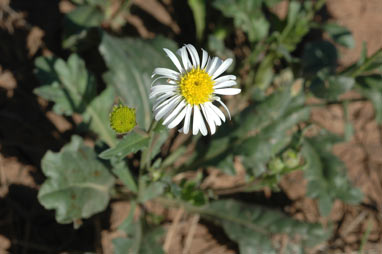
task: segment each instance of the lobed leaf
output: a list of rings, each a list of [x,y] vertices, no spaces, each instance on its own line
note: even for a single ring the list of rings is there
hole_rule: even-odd
[[[61,59],[40,57],[36,59],[37,76],[44,85],[34,90],[36,94],[55,103],[53,110],[58,114],[63,114],[69,116],[75,113],[82,114],[83,119],[88,128],[97,133],[102,140],[111,145],[115,142],[115,138],[111,129],[108,125],[108,115],[114,99],[114,91],[112,87],[107,87],[98,97],[96,93],[96,81],[94,76],[87,71],[84,61],[77,54],[71,54],[66,62]]]
[[[110,190],[114,183],[114,178],[108,171],[104,164],[99,161],[93,149],[84,145],[82,139],[78,136],[72,136],[71,142],[63,147],[59,153],[55,153],[48,151],[42,159],[42,170],[47,179],[40,188],[38,195],[39,202],[47,209],[56,209],[56,220],[60,223],[68,223],[75,222],[83,218],[88,218],[94,214],[103,211],[106,207],[110,198]]]

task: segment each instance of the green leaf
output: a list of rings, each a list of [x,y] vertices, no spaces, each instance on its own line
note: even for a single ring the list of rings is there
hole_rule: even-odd
[[[376,72],[377,71],[381,71],[382,61],[382,49],[378,50],[369,57],[367,57],[367,50],[366,45],[364,42],[360,58],[357,62],[346,69],[342,72],[344,74],[349,76],[356,77],[362,75],[372,74]]]
[[[315,42],[307,43],[304,49],[302,59],[303,70],[305,74],[309,76],[312,75],[316,75],[316,73],[320,71],[329,74],[334,74],[337,66],[338,53],[336,47],[331,43],[327,41],[317,41]]]
[[[228,71],[229,71],[233,70],[235,63],[235,56],[233,52],[229,49],[225,47],[224,40],[224,35],[215,35],[220,32],[219,31],[214,34],[209,35],[207,45],[208,43],[208,49],[212,52],[217,56],[223,59],[229,58],[233,58],[233,62],[231,65],[228,69]]]
[[[107,126],[109,122],[109,113],[113,103],[114,99],[114,95],[115,93],[113,87],[107,87],[101,94],[94,98],[87,106],[85,111],[83,115],[83,119],[87,124],[89,129],[99,134],[102,140],[106,141],[112,137],[113,143],[115,142],[114,133],[112,129]]]
[[[297,1],[290,1],[288,8],[288,13],[285,24],[278,39],[279,41],[281,52],[284,51],[290,52],[294,51],[296,47],[302,40],[305,35],[309,32],[310,28],[310,22],[311,18],[309,15],[309,11],[304,10],[301,3]],[[289,58],[288,54],[282,53]]]
[[[36,59],[37,76],[44,85],[34,90],[36,94],[55,103],[53,110],[58,114],[63,114],[69,116],[75,113],[82,114],[85,124],[110,146],[114,144],[115,140],[114,134],[108,125],[108,113],[112,105],[114,96],[114,91],[112,87],[105,89],[98,97],[96,93],[96,81],[94,76],[87,71],[84,61],[77,54],[71,54],[66,62],[61,59],[40,57]]]
[[[91,5],[83,5],[76,8],[65,16],[64,23],[64,31],[63,48],[70,48],[74,46],[78,41],[86,37],[87,33],[89,29],[101,26],[104,19],[104,13],[99,6]]]
[[[248,33],[249,39],[251,42],[255,42],[266,37],[268,33],[269,29],[269,24],[263,14],[261,7],[263,0],[216,0],[213,2],[213,6],[222,12],[224,16],[234,19],[234,23],[236,27]]]
[[[239,244],[240,253],[244,254],[259,253],[278,253],[277,248],[272,242],[271,237],[276,234],[285,234],[291,237],[299,235],[302,246],[313,246],[327,239],[330,235],[318,224],[311,224],[292,219],[278,211],[271,210],[261,206],[253,205],[240,202],[232,199],[215,201],[203,209],[202,214],[208,218],[222,225],[229,238]]]
[[[151,143],[152,144],[151,149],[151,159],[152,159],[159,153],[162,146],[166,141],[169,135],[169,131],[168,130],[165,126],[160,123],[158,123],[154,130],[153,130],[155,134],[153,135],[151,139],[153,139],[148,143]]]
[[[73,54],[68,59],[67,64],[61,59],[40,57],[36,59],[37,76],[43,84],[44,86],[35,89],[35,93],[47,99],[55,102],[55,107],[53,108],[57,114],[72,115],[74,112],[81,113],[85,110],[85,106],[95,95],[95,80],[93,76],[88,73],[83,62],[77,55]]]
[[[351,90],[354,86],[355,82],[354,78],[343,76],[331,76],[323,78],[317,77],[313,79],[311,84],[309,88],[316,97],[329,100],[336,100],[341,95]]]
[[[141,134],[136,132],[131,132],[126,135],[125,135],[123,139],[118,142],[117,145],[102,152],[99,156],[100,158],[105,159],[110,159],[114,157],[121,159],[131,153],[134,153],[147,147],[150,139],[148,135]]]
[[[214,166],[226,173],[231,174],[235,173],[233,162],[234,155],[241,155],[245,166],[249,175],[260,175],[266,171],[266,164],[271,158],[288,144],[291,140],[291,133],[286,133],[296,124],[309,118],[309,108],[304,106],[305,97],[301,94],[293,97],[290,88],[286,88],[275,92],[260,103],[251,105],[234,117],[233,124],[227,124],[220,127],[209,144],[206,144],[204,139],[199,140],[196,150],[196,158],[189,168],[192,169],[201,166]]]
[[[282,1],[280,0],[264,0],[265,4],[270,8],[277,4],[278,3]]]
[[[232,128],[230,128],[234,135],[239,136],[245,135],[250,131],[254,130],[259,131],[266,126],[280,118],[286,111],[291,102],[292,98],[290,89],[283,89],[274,92],[270,95],[264,100],[257,104],[253,104],[245,109],[236,116],[234,117],[234,121],[237,127],[232,130]],[[301,107],[303,103],[300,102]]]
[[[119,38],[111,36],[104,32],[102,36],[102,40],[99,49],[104,59],[109,70],[103,77],[107,84],[114,86],[122,101],[127,106],[136,108],[138,126],[147,130],[152,120],[152,115],[151,104],[149,100],[149,90],[152,82],[151,75],[153,71],[156,67],[171,67],[170,61],[161,48],[167,48],[173,51],[177,46],[171,41],[162,37],[157,37],[152,40],[147,40],[128,38]]]
[[[137,222],[132,222],[126,230],[127,237],[123,238],[117,238],[112,240],[114,247],[114,254],[124,254],[128,253],[137,254],[164,254],[161,243],[161,238],[162,240],[164,232],[163,228],[159,227],[144,231],[142,223],[139,219]]]
[[[350,48],[354,48],[355,44],[355,43],[354,39],[350,30],[344,27],[334,23],[328,23],[323,26],[323,28],[333,40],[336,43],[345,47]]]
[[[117,175],[120,180],[125,184],[128,189],[135,193],[139,192],[135,181],[128,166],[125,162],[126,161],[118,161],[114,167],[112,171],[115,175]]]
[[[47,209],[56,209],[56,220],[60,223],[68,223],[75,222],[83,218],[88,218],[94,214],[103,211],[106,207],[110,198],[109,192],[114,183],[114,178],[108,171],[104,164],[97,160],[97,156],[93,149],[84,145],[82,139],[78,136],[72,136],[71,142],[63,147],[59,153],[55,153],[48,151],[42,159],[42,170],[47,179],[40,188],[38,195],[39,202]]]
[[[344,163],[332,154],[332,145],[340,140],[339,138],[333,135],[324,132],[319,136],[304,140],[302,153],[306,161],[305,172],[305,178],[308,180],[307,195],[312,198],[318,199],[320,211],[324,216],[328,215],[331,210],[332,204],[336,198],[352,204],[356,204],[362,200],[362,193],[356,188],[351,185],[346,175],[346,169]]]
[[[141,182],[140,187],[142,190],[143,191],[139,191],[139,201],[142,202],[142,203],[157,197],[161,195],[164,192],[167,185],[166,183],[160,181],[151,183],[147,186],[146,187],[145,179],[141,179],[140,182]]]
[[[266,163],[274,156],[284,148],[291,142],[291,136],[286,133],[289,130],[298,123],[309,119],[310,113],[310,108],[300,108],[300,109],[282,117],[265,128],[256,135],[247,139],[235,148],[235,154],[243,156],[243,163],[247,170],[252,175],[258,176],[261,174],[267,172]]]
[[[372,74],[374,75],[361,76],[357,77],[356,82],[356,88],[360,93],[371,101],[374,107],[375,111],[375,117],[378,124],[382,124],[382,76],[378,74]]]
[[[259,87],[260,89],[264,90],[269,87],[270,84],[274,75],[273,67],[274,57],[273,55],[269,54],[263,60],[260,64],[257,71],[255,79],[255,85]]]
[[[256,135],[248,137],[233,148],[236,155],[242,155],[243,162],[249,174],[258,176],[266,171],[266,163],[280,151],[290,143],[291,139],[291,133],[286,132],[300,122],[305,121],[310,117],[310,109],[304,106],[304,96],[300,95],[292,97],[290,89],[285,89],[275,92],[264,100],[261,104],[251,106],[240,114],[234,119],[236,128],[231,128],[235,136],[240,138],[248,136],[248,132],[256,133]]]
[[[205,1],[203,0],[188,0],[188,3],[193,13],[196,28],[196,32],[198,40],[201,41],[203,36],[203,34],[205,27],[206,7]]]

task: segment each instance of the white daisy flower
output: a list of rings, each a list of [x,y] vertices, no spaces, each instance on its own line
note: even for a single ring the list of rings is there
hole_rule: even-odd
[[[195,135],[200,131],[203,136],[207,135],[208,131],[206,126],[208,125],[212,135],[216,132],[216,126],[220,126],[226,119],[224,113],[212,103],[216,101],[224,107],[230,119],[230,112],[219,96],[220,95],[235,95],[241,93],[241,88],[230,88],[236,84],[236,76],[232,75],[219,76],[233,63],[231,57],[223,61],[217,57],[210,58],[205,50],[202,49],[202,56],[201,60],[194,46],[188,44],[177,50],[181,62],[174,53],[167,49],[163,49],[176,67],[177,71],[165,68],[156,68],[151,78],[158,76],[153,82],[150,95],[150,98],[153,102],[153,110],[156,122],[164,118],[163,124],[169,128],[173,128],[180,124],[184,120],[182,128],[178,130],[186,135],[190,131],[192,118],[192,134]]]

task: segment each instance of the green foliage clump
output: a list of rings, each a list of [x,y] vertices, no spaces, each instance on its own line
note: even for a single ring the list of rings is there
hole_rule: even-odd
[[[359,92],[362,100],[369,100],[374,104],[376,123],[382,124],[382,78],[376,72],[382,63],[382,50],[367,58],[366,45],[357,63],[338,71],[338,46],[354,48],[354,40],[349,30],[336,24],[316,21],[315,17],[326,1],[289,1],[286,18],[281,18],[272,11],[278,0],[240,0],[188,1],[195,23],[195,37],[203,47],[224,58],[233,57],[235,64],[229,71],[238,75],[242,93],[239,98],[229,100],[234,109],[232,120],[219,127],[215,135],[205,138],[171,133],[159,123],[153,120],[152,103],[149,99],[152,71],[157,67],[171,67],[170,60],[162,53],[162,48],[177,49],[177,43],[160,35],[150,40],[123,36],[124,17],[130,13],[132,1],[120,1],[120,9],[114,12],[110,1],[88,0],[76,0],[77,7],[65,16],[63,47],[72,52],[66,60],[58,57],[42,57],[35,59],[36,74],[43,85],[35,90],[36,94],[52,102],[54,112],[65,116],[80,115],[82,120],[76,132],[86,135],[91,134],[95,142],[94,148],[87,147],[80,136],[75,136],[59,153],[47,152],[42,161],[42,169],[47,179],[40,189],[38,198],[46,209],[55,209],[57,222],[80,225],[80,221],[104,210],[112,197],[130,200],[131,208],[127,218],[119,228],[126,236],[113,240],[115,253],[164,253],[161,247],[164,231],[160,220],[146,209],[147,202],[157,202],[165,206],[184,208],[187,212],[196,213],[222,227],[229,238],[238,244],[241,253],[277,253],[281,245],[271,239],[280,233],[291,238],[283,253],[304,253],[305,249],[328,239],[332,228],[293,219],[283,212],[272,210],[259,204],[250,204],[234,199],[225,199],[220,195],[241,192],[255,192],[269,187],[274,191],[280,191],[279,182],[283,176],[293,171],[302,170],[308,183],[307,196],[317,201],[320,214],[327,217],[334,201],[338,199],[350,204],[360,203],[363,194],[352,185],[346,174],[346,166],[332,151],[333,144],[350,140],[353,126],[347,117],[347,107],[352,101],[341,96],[349,91]],[[345,137],[335,136],[326,130],[314,131],[321,127],[311,118],[313,107],[325,107],[331,104],[343,105],[345,113]],[[135,109],[137,126],[123,137],[116,135],[109,126],[108,117],[117,96],[122,104]],[[204,186],[203,182],[208,176],[207,168],[215,168],[228,175],[237,175],[237,162],[245,169],[245,183],[234,188],[216,189]],[[99,56],[102,73],[92,73],[84,56],[90,53]],[[329,40],[311,40],[310,33],[327,33]],[[197,177],[178,179],[183,173],[198,171]],[[238,44],[234,43],[237,36],[245,37]],[[319,103],[310,103],[310,98],[318,99]]]

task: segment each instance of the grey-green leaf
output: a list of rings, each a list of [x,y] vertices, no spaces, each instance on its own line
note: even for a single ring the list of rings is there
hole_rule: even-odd
[[[108,125],[108,115],[112,105],[114,97],[114,91],[112,87],[107,87],[98,97],[96,91],[96,81],[94,76],[87,71],[84,61],[77,54],[71,54],[66,62],[61,59],[40,57],[36,59],[37,76],[44,85],[34,90],[36,94],[55,103],[53,108],[56,113],[70,116],[74,113],[82,114],[85,124],[110,146],[114,144],[115,140],[114,134]]]
[[[356,204],[362,200],[362,193],[356,188],[352,186],[346,175],[345,166],[343,162],[339,160],[336,156],[332,154],[332,145],[336,142],[338,142],[338,138],[332,134],[324,132],[318,136],[304,141],[303,146],[302,153],[306,161],[305,172],[305,178],[308,180],[307,195],[312,198],[318,199],[320,211],[324,216],[328,215],[331,210],[332,203],[335,199],[339,199],[349,203]]]
[[[213,0],[213,6],[218,9],[222,12],[224,16],[229,17],[234,19],[234,23],[236,27],[248,33],[249,40],[252,42],[255,42],[266,37],[268,33],[270,25],[264,16],[262,10],[261,12],[261,7],[263,0]]]
[[[139,221],[131,222],[124,230],[128,237],[122,238],[117,238],[112,240],[114,247],[114,254],[124,254],[128,253],[135,254],[164,254],[161,243],[163,237],[164,231],[162,227],[153,228],[148,230],[143,231],[143,226],[141,220],[137,220]]]
[[[375,117],[378,124],[382,124],[382,79],[381,75],[377,74],[372,74],[374,75],[361,76],[357,77],[356,82],[356,87],[359,92],[364,96],[368,98],[372,103],[374,107],[375,111]]]
[[[206,6],[206,4],[204,0],[188,0],[188,3],[192,10],[194,18],[196,30],[196,34],[199,41],[201,41],[202,40],[203,34],[205,27]]]
[[[119,38],[111,36],[104,32],[102,36],[102,40],[99,48],[100,52],[104,59],[109,70],[103,77],[106,83],[113,86],[123,102],[127,106],[136,108],[138,126],[144,129],[148,129],[152,119],[151,104],[149,100],[149,92],[152,81],[151,74],[156,67],[172,67],[171,62],[165,54],[162,48],[167,48],[171,50],[175,50],[176,46],[173,41],[161,37],[157,37],[152,40],[147,40],[128,38]]]
[[[133,131],[128,134],[124,136],[124,138],[117,143],[117,145],[102,152],[99,156],[100,158],[105,159],[110,159],[113,157],[119,158],[121,159],[131,153],[134,153],[147,147],[150,139],[148,135],[138,133]]]
[[[99,27],[104,19],[104,14],[100,7],[98,6],[87,5],[83,5],[76,8],[72,11],[67,14],[66,15],[64,20],[65,24],[63,27],[64,29],[63,34],[64,32],[63,47],[66,48],[70,48],[74,46],[79,40],[84,38],[89,29],[95,27]]]
[[[114,183],[114,178],[108,171],[104,164],[99,161],[93,149],[84,145],[82,139],[78,136],[73,136],[71,142],[63,147],[59,153],[48,151],[42,160],[42,170],[47,178],[41,187],[38,194],[38,198],[41,204],[47,209],[56,209],[56,220],[60,223],[71,223],[83,218],[88,218],[94,214],[103,211],[106,207],[110,198],[109,192]]]
[[[87,106],[83,116],[84,121],[86,122],[90,130],[94,131],[95,133],[99,134],[100,138],[105,141],[110,145],[115,142],[115,137],[114,131],[110,128],[109,123],[109,115],[114,99],[114,88],[110,86],[106,88],[103,92],[92,100]]]
[[[240,253],[248,254],[253,253],[277,253],[277,247],[272,244],[271,237],[276,234],[286,234],[292,237],[297,235],[301,237],[301,244],[307,246],[312,246],[326,239],[329,235],[320,225],[307,223],[295,220],[277,211],[271,210],[261,206],[243,203],[239,201],[230,199],[226,200],[220,200],[212,202],[209,206],[203,208],[202,215],[222,225],[223,229],[227,233],[228,237],[239,244]]]
[[[113,171],[113,173],[117,175],[120,180],[125,184],[128,189],[135,193],[139,192],[135,181],[128,166],[125,162],[125,161],[122,160],[117,162],[112,171]]]
[[[311,84],[310,89],[315,96],[319,98],[330,100],[336,100],[340,95],[345,93],[351,90],[354,86],[355,82],[354,78],[350,77],[342,76],[330,76],[323,78],[317,77],[313,79]]]
[[[329,24],[325,24],[323,28],[334,41],[334,42],[338,43],[338,44],[348,48],[354,48],[355,44],[355,43],[354,39],[350,30],[344,27],[334,23],[327,23]]]
[[[235,148],[235,153],[239,155],[243,155],[243,163],[251,175],[260,175],[266,171],[265,163],[290,143],[292,137],[286,133],[290,129],[298,123],[307,120],[310,115],[310,108],[300,108],[293,113],[284,116],[271,124],[258,133],[257,135],[249,138]]]
[[[166,183],[157,181],[159,182],[155,182],[151,183],[143,189],[144,190],[139,193],[139,199],[142,203],[157,197],[161,195],[164,191],[166,187]]]

